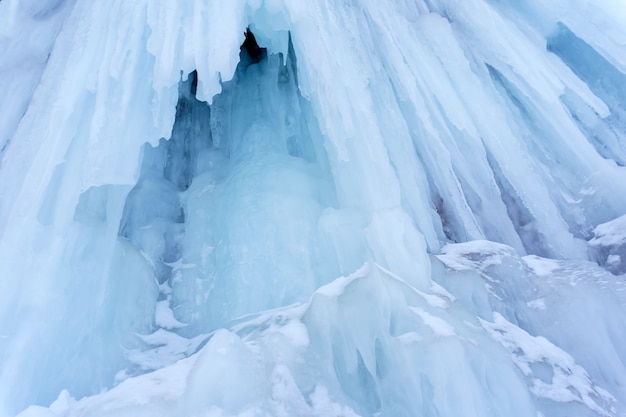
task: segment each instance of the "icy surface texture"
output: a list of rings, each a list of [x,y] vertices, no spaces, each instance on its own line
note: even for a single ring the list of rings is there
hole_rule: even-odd
[[[489,416],[514,415],[533,415],[532,403],[524,388],[524,382],[497,343],[483,331],[476,316],[466,323],[465,317],[452,317],[450,295],[421,293],[377,265],[368,264],[349,276],[340,278],[314,292],[310,300],[302,306],[266,312],[245,319],[226,330],[218,330],[199,353],[170,367],[126,381],[106,393],[75,402],[64,395],[50,408],[59,408],[60,415],[100,415],[104,416],[157,415],[165,416],[206,414],[212,416],[322,416],[326,417],[384,415],[463,415],[468,412]],[[492,392],[489,396],[480,395],[486,383]]]
[[[0,416],[85,416],[198,415],[221,416],[626,416],[626,301],[624,291],[624,216],[626,212],[626,10],[619,2],[470,0],[307,2],[281,0],[177,1],[1,0],[0,11],[0,264]]]
[[[604,266],[610,271],[617,275],[622,274],[626,274],[626,214],[612,221],[598,225],[593,231],[595,236],[589,241],[590,251],[593,257],[599,264]]]
[[[510,247],[488,241],[476,241],[443,247],[443,254],[436,257],[448,268],[438,273],[434,267],[434,279],[451,292],[464,307],[478,315],[484,328],[509,351],[511,357],[525,377],[541,411],[545,416],[588,415],[620,415],[624,413],[626,379],[625,352],[619,347],[626,343],[624,310],[626,306],[626,283],[623,276],[618,279],[606,270],[591,262],[547,259],[532,255],[521,257]],[[614,387],[610,394],[603,387]]]

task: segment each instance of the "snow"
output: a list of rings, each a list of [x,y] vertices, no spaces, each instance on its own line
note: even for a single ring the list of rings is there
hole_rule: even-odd
[[[545,310],[546,308],[545,304],[545,300],[540,298],[541,299],[530,300],[532,301],[527,302],[527,306],[531,308],[542,310]]]
[[[476,312],[482,325],[494,339],[505,347],[513,361],[526,377],[530,391],[538,399],[539,409],[545,416],[560,413],[558,403],[566,404],[573,416],[586,413],[571,404],[578,403],[598,415],[620,415],[621,390],[606,391],[613,381],[623,381],[626,374],[621,362],[618,346],[623,342],[624,309],[626,305],[624,282],[592,262],[546,259],[535,256],[521,256],[514,251],[500,244],[481,241],[447,246],[439,257],[447,267],[446,275],[436,278],[458,298],[460,302]],[[480,280],[471,280],[471,274],[478,275]],[[614,359],[598,362],[598,357]]]
[[[343,294],[347,286],[351,284],[355,280],[367,276],[371,271],[371,267],[368,263],[352,274],[348,276],[344,277],[340,277],[334,280],[330,283],[323,286],[316,290],[316,294],[320,294],[326,297],[331,298],[337,298]]]
[[[163,328],[170,329],[184,327],[186,324],[182,323],[175,318],[174,314],[169,305],[169,300],[163,300],[156,303],[155,320],[157,325]]]
[[[1,0],[0,5],[0,265],[0,416],[206,415],[211,416],[626,416],[626,282],[626,7],[615,1],[468,0],[313,2],[258,0],[157,2],[146,0]],[[268,56],[256,64],[241,45],[248,27]]]
[[[554,260],[543,258],[536,256],[530,255],[523,258],[525,262],[532,271],[537,275],[542,276],[546,276],[551,274],[560,267],[560,263]]]
[[[500,265],[506,257],[516,252],[511,247],[493,242],[480,240],[444,246],[438,258],[444,262],[449,267],[458,270],[470,270]]]
[[[626,214],[617,218],[597,226],[593,229],[594,237],[589,240],[588,244],[593,257],[599,264],[604,265],[607,269],[615,274],[622,274],[626,273],[626,263],[622,260],[626,259]]]
[[[449,325],[446,321],[436,316],[432,315],[421,309],[417,308],[411,308],[411,312],[412,311],[421,318],[424,323],[438,336],[455,336],[456,334],[453,327]]]
[[[597,226],[593,231],[595,236],[590,242],[591,245],[602,245],[607,246],[620,245],[626,243],[626,214],[608,222]]]
[[[534,337],[510,323],[499,314],[495,313],[493,323],[481,321],[486,330],[507,349],[518,367],[526,376],[532,378],[532,385],[531,390],[537,397],[550,399],[556,402],[569,402],[574,401],[582,403],[591,410],[601,415],[608,416],[616,415],[613,404],[616,400],[609,393],[593,384],[590,377],[582,367],[576,363],[572,357],[542,337]],[[531,365],[543,362],[550,367],[552,376],[549,381],[543,381],[539,376],[534,374]]]
[[[613,254],[608,256],[606,261],[608,265],[617,265],[621,263],[621,257],[622,256]]]

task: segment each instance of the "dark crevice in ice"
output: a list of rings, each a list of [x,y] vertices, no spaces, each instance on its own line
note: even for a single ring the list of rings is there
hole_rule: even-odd
[[[545,246],[546,239],[541,234],[537,228],[535,218],[506,177],[498,163],[486,147],[487,160],[491,168],[503,202],[506,207],[508,215],[527,253],[546,257],[550,257],[554,254]]]
[[[253,33],[248,27],[244,33],[245,39],[240,48],[240,64],[246,67],[253,64],[257,64],[263,60],[267,58],[267,49],[259,46]]]
[[[434,208],[441,222],[442,231],[444,232],[445,237],[449,242],[456,243],[464,241],[462,237],[458,236],[458,232],[462,230],[456,217],[454,210],[441,196],[434,185],[428,181],[431,186],[431,200],[434,206]]]

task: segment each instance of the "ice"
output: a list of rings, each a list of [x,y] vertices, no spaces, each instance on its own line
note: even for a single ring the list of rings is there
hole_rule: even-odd
[[[541,276],[548,276],[558,269],[562,265],[557,261],[543,258],[536,256],[531,255],[524,258],[524,260],[527,265],[536,275]]]
[[[626,257],[626,214],[608,222],[599,225],[593,230],[594,236],[589,242],[589,246],[593,257],[599,264],[603,265],[610,271],[615,274],[622,274],[626,273],[626,264],[623,262]]]
[[[536,397],[563,403],[577,402],[582,403],[591,410],[601,415],[610,416],[616,412],[612,404],[616,401],[609,393],[593,384],[590,377],[580,365],[576,364],[572,357],[542,337],[533,337],[510,323],[499,314],[494,313],[494,323],[482,322],[483,326],[507,349],[518,367],[527,377],[532,378],[532,385],[531,390]],[[536,363],[545,363],[550,369],[547,377],[541,367],[537,367]],[[533,372],[533,367],[538,368]]]
[[[626,303],[625,282],[589,261],[560,261],[532,256],[521,257],[510,247],[483,241],[444,246],[443,254],[437,257],[449,268],[447,274],[434,278],[451,291],[461,302],[480,316],[482,325],[509,351],[520,370],[531,379],[527,381],[537,399],[546,398],[554,402],[539,401],[539,408],[546,415],[564,415],[581,413],[570,402],[578,402],[599,415],[620,415],[623,392],[622,388],[607,392],[605,388],[613,384],[623,388],[625,372],[623,354],[618,347],[623,341],[624,314]],[[612,358],[602,365],[597,357]],[[553,402],[567,404],[562,408],[556,407]],[[550,371],[544,366],[535,363],[547,363]]]
[[[1,0],[0,5],[0,401],[0,416],[312,416],[626,416],[626,286],[624,282],[626,194],[626,8],[614,1],[449,0],[309,2],[262,0],[153,2],[148,1]]]
[[[626,215],[625,215],[611,221],[597,226],[594,230],[594,238],[589,242],[593,245],[614,246],[625,244],[626,242]]]
[[[160,328],[151,334],[138,336],[145,345],[140,348],[133,350],[127,350],[124,355],[132,365],[129,369],[118,372],[115,376],[116,383],[142,372],[159,369],[172,364],[196,352],[200,346],[209,338],[205,335],[200,335],[190,339],[185,338],[164,328]]]
[[[195,415],[246,416],[250,415],[355,416],[370,415],[377,409],[400,413],[408,407],[436,407],[452,413],[474,406],[494,416],[520,408],[530,415],[531,405],[516,393],[501,391],[502,395],[490,400],[473,397],[479,385],[466,383],[475,379],[492,378],[507,382],[507,386],[519,387],[522,382],[496,344],[480,331],[478,323],[466,324],[450,316],[446,309],[431,306],[405,283],[389,275],[375,265],[368,265],[350,277],[333,283],[342,292],[317,291],[307,303],[264,313],[244,319],[230,331],[223,329],[216,331],[198,353],[154,372],[128,379],[106,392],[67,403],[68,409],[56,411],[61,415]],[[461,354],[457,360],[459,379],[450,377],[441,366],[451,352]],[[354,300],[365,296],[372,308],[364,310],[355,309]],[[480,360],[477,342],[499,361]],[[406,333],[424,334],[423,339],[407,344]],[[404,388],[398,391],[393,382],[398,373],[402,376]],[[476,366],[461,360],[464,355],[477,360]],[[457,331],[442,335],[441,330],[452,328],[452,320]],[[445,399],[451,394],[458,400],[452,405]],[[355,320],[355,315],[366,314],[365,320]],[[305,328],[307,336],[305,344],[301,335]],[[415,312],[427,320],[415,319]],[[344,394],[337,386],[343,386],[348,391]],[[431,385],[426,381],[442,382]]]
[[[40,2],[30,1],[20,2],[6,0],[0,7],[0,47],[3,52],[3,58],[0,62],[0,90],[5,92],[0,98],[0,102],[5,114],[0,121],[0,155],[4,152],[17,127],[20,120],[30,104],[35,89],[42,75],[55,39],[59,32],[64,19],[72,8],[66,2],[58,1],[48,1]]]
[[[421,319],[436,335],[443,336],[455,336],[456,334],[453,327],[449,325],[446,321],[438,317],[432,315],[419,308],[411,308],[412,311],[421,318]]]

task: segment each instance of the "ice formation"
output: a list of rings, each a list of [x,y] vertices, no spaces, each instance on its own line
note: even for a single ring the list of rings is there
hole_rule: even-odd
[[[501,0],[311,1],[281,0],[185,1],[113,0],[1,0],[0,13],[0,264],[0,417],[157,416],[484,416],[626,416],[626,6],[621,0],[513,1]]]

